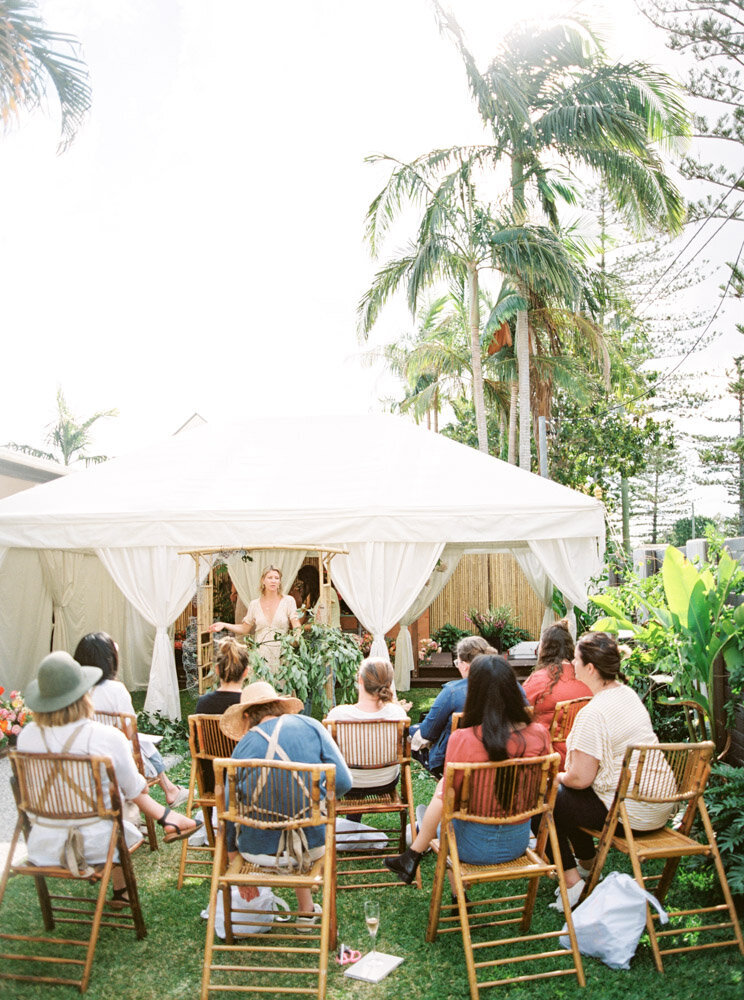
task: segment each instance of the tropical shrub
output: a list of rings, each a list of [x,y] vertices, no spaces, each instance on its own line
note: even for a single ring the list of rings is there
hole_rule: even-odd
[[[705,713],[713,739],[718,737],[712,703],[715,662],[721,656],[729,670],[734,700],[741,695],[744,669],[744,605],[734,608],[727,603],[729,596],[742,590],[744,576],[737,563],[723,550],[715,563],[696,567],[675,548],[668,547],[662,569],[656,581],[643,592],[637,587],[618,588],[613,594],[594,595],[591,599],[607,616],[596,621],[592,628],[597,631],[631,630],[641,651],[637,659],[652,653],[655,658],[655,672],[667,674],[670,687],[679,697],[697,702]],[[733,701],[729,706],[729,712],[733,711]]]

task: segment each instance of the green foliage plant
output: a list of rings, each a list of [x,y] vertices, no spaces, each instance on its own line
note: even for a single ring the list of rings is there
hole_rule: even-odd
[[[177,754],[181,756],[189,756],[189,735],[187,719],[174,720],[158,712],[152,714],[143,710],[137,713],[137,727],[139,732],[155,735],[159,735],[163,737],[158,746],[159,752]]]
[[[658,648],[668,642],[664,659],[657,667],[669,671],[672,689],[682,698],[695,701],[703,708],[713,740],[717,737],[712,701],[715,662],[721,655],[733,678],[732,690],[735,696],[741,693],[742,666],[744,662],[744,605],[734,609],[726,603],[729,596],[742,588],[744,577],[738,565],[724,550],[715,562],[698,568],[687,560],[675,547],[668,547],[660,575],[663,592],[657,592],[658,603],[644,600],[645,595],[636,593],[635,612],[646,620],[639,625],[617,597],[606,594],[593,596],[591,601],[603,610],[607,617],[597,620],[592,628],[596,631],[632,630],[638,644]]]
[[[313,623],[281,637],[281,652],[279,669],[273,674],[263,658],[257,655],[252,656],[252,666],[255,678],[270,681],[280,693],[293,694],[305,702],[311,695],[320,706],[324,715],[332,706],[326,692],[326,681],[329,673],[333,672],[338,703],[356,703],[357,692],[356,681],[362,654],[353,637],[340,629]]]
[[[447,623],[434,632],[431,637],[440,647],[444,651],[454,652],[455,649],[460,639],[471,634],[466,630],[461,629],[449,623]]]
[[[505,652],[519,642],[531,639],[530,633],[516,624],[514,612],[511,607],[505,605],[496,607],[491,605],[486,612],[480,612],[473,607],[465,617],[476,629],[481,636],[493,646],[501,652]]]

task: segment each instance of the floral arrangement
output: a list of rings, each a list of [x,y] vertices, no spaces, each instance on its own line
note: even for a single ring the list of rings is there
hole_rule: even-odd
[[[528,632],[517,625],[514,614],[511,608],[507,606],[494,607],[490,605],[486,612],[479,612],[475,609],[470,609],[469,613],[464,616],[466,620],[472,624],[482,637],[501,653],[505,653],[513,646],[522,641],[528,640],[532,637]]]
[[[174,650],[182,650],[183,646],[183,642],[186,637],[186,630],[176,630],[174,637]]]
[[[358,644],[363,657],[365,658],[370,655],[373,639],[372,634],[365,630],[360,637],[353,634],[349,636]],[[396,641],[386,636],[385,640],[388,650],[389,657],[391,662],[394,660],[396,648]]]
[[[3,698],[4,688],[0,687],[0,749],[9,746],[14,746],[18,735],[26,724],[31,721],[30,711],[25,704],[19,691],[11,691],[8,698]]]
[[[426,638],[419,641],[418,654],[418,663],[420,667],[428,665],[431,661],[434,654],[441,652],[441,648],[436,641],[430,638]]]

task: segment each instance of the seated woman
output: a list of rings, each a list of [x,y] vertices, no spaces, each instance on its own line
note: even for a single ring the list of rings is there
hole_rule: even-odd
[[[228,638],[220,642],[215,663],[215,673],[219,682],[217,689],[201,695],[196,702],[195,714],[222,715],[227,708],[240,702],[240,695],[250,670],[249,652],[245,645],[232,638]]]
[[[482,654],[474,658],[470,667],[467,695],[460,728],[452,734],[447,745],[445,764],[459,762],[473,763],[539,756],[551,753],[548,731],[541,724],[532,722],[512,668],[502,656]],[[460,860],[472,864],[497,863],[515,859],[527,849],[530,835],[529,823],[514,825],[486,825],[473,822],[458,822],[455,829]],[[405,883],[410,884],[414,879],[421,857],[435,836],[442,816],[444,779],[441,779],[423,817],[419,830],[409,849],[401,855],[383,859],[384,863]]]
[[[106,632],[89,633],[81,639],[75,651],[74,658],[81,666],[97,667],[102,671],[101,678],[90,691],[95,711],[123,713],[136,715],[130,694],[125,685],[116,679],[118,672],[118,645]],[[154,743],[143,734],[139,734],[139,742],[144,762],[146,775],[157,778],[165,796],[167,804],[174,808],[184,803],[188,797],[188,789],[174,784],[167,775],[163,759]]]
[[[361,662],[358,678],[358,702],[354,705],[340,705],[332,708],[326,719],[340,721],[358,721],[379,719],[390,720],[401,720],[407,717],[406,711],[400,703],[394,700],[393,685],[393,668],[388,660],[370,657]],[[399,768],[394,766],[374,769],[351,769],[353,783],[352,790],[371,795],[387,794],[395,789],[399,774]]]
[[[337,747],[324,728],[317,720],[300,714],[303,706],[299,699],[279,695],[269,683],[260,681],[249,685],[242,691],[240,703],[227,709],[220,722],[220,727],[226,735],[239,741],[232,755],[236,759],[284,759],[300,764],[334,764],[336,768],[335,788],[337,796],[348,792],[352,784],[351,774]],[[275,865],[281,834],[279,830],[262,830],[241,826],[236,837],[234,828],[227,831],[229,858],[234,858],[237,851],[250,862],[263,866]],[[319,906],[314,909],[310,889],[303,888],[295,890],[303,922],[314,922]],[[324,853],[325,828],[307,828],[306,833],[310,857],[317,859]],[[274,758],[266,756],[273,736],[277,746]],[[251,899],[251,893],[241,890],[241,895]],[[277,810],[287,809],[285,804],[277,803]]]
[[[594,841],[581,827],[602,828],[613,799],[628,745],[658,743],[649,715],[639,696],[626,684],[621,669],[621,656],[616,640],[606,633],[586,633],[577,642],[574,659],[576,677],[592,691],[592,699],[577,716],[567,740],[567,769],[559,775],[560,784],[554,812],[554,818],[571,907],[578,902],[594,857]],[[674,805],[627,801],[632,831],[650,831],[664,827],[674,810]],[[562,902],[559,896],[552,906],[562,912]]]
[[[546,628],[541,636],[536,667],[524,683],[523,687],[529,703],[533,706],[533,719],[550,729],[556,706],[559,702],[585,697],[591,697],[592,692],[585,684],[576,678],[573,665],[574,643],[569,631],[568,622],[562,620]],[[561,766],[565,765],[566,751],[565,741],[553,743],[553,749],[561,755]]]
[[[25,753],[66,753],[107,757],[111,760],[121,794],[145,814],[151,816],[167,831],[163,841],[168,843],[188,837],[201,825],[161,805],[148,794],[144,777],[137,770],[127,738],[116,728],[93,721],[94,707],[89,691],[101,679],[102,671],[97,667],[80,666],[67,652],[55,652],[45,657],[39,668],[37,678],[29,683],[23,698],[33,714],[33,721],[23,728],[17,739],[17,749]],[[72,824],[64,821],[45,823],[33,824],[27,842],[29,862],[39,865],[60,865]],[[111,820],[101,820],[79,827],[82,836],[84,860],[90,865],[103,864],[106,859],[111,830]],[[124,906],[127,902],[121,869],[116,867],[113,878],[113,898]],[[143,838],[140,831],[130,823],[124,821],[125,840],[130,847]]]

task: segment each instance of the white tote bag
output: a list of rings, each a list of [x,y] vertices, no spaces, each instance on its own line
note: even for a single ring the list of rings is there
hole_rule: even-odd
[[[246,901],[241,897],[237,886],[231,886],[231,917],[233,932],[235,938],[248,935],[268,932],[275,921],[284,922],[290,918],[277,915],[278,909],[289,910],[288,904],[276,895],[267,887],[260,887],[259,894],[254,900]],[[225,924],[223,902],[223,893],[219,892],[217,898],[217,910],[215,918],[215,932],[223,941],[225,938]],[[209,911],[206,909],[201,912],[201,919],[208,919]]]
[[[629,969],[639,941],[645,927],[647,903],[655,907],[663,924],[668,923],[668,916],[656,898],[644,889],[627,873],[611,872],[572,913],[579,951],[584,955],[598,958],[613,969]],[[571,947],[565,924],[559,942],[565,948]]]

